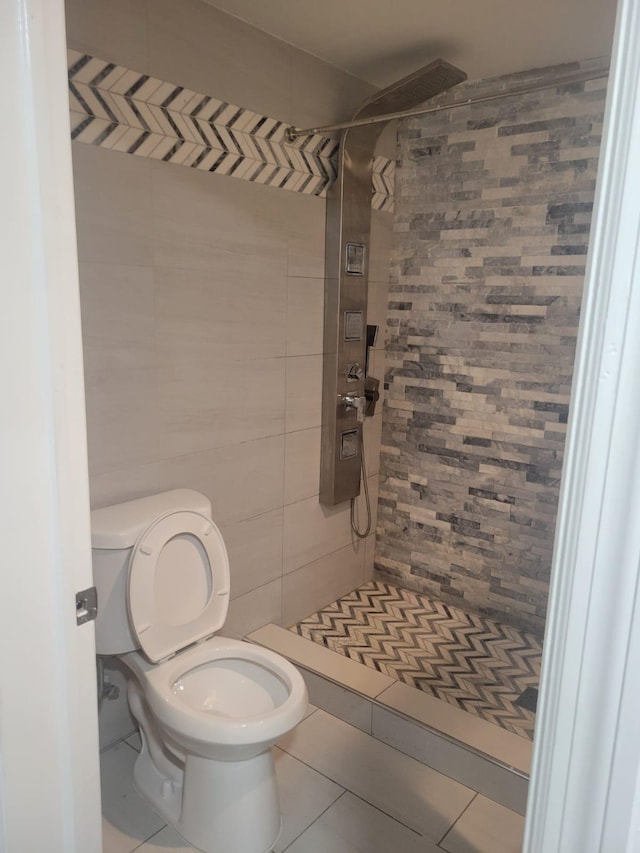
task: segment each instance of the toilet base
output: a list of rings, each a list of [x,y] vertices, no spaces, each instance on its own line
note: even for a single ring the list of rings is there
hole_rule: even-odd
[[[143,745],[134,767],[134,778],[137,788],[163,819],[177,831],[188,843],[206,853],[229,853],[234,850],[246,853],[268,853],[277,841],[281,830],[281,822],[274,762],[271,749],[247,760],[226,762],[187,755],[183,769],[166,752],[158,741],[138,685],[130,682],[128,696],[131,708],[142,729]]]
[[[220,762],[189,755],[187,759],[185,770],[182,814],[176,828],[187,840],[207,853],[228,853],[233,850],[248,853],[264,853],[272,848],[280,833],[281,823],[273,757],[270,750],[249,760],[234,762]]]
[[[134,772],[136,787],[155,809],[187,842],[205,853],[228,853],[235,850],[244,853],[268,853],[277,842],[281,829],[281,824],[272,754],[270,750],[250,760],[237,762],[219,762],[194,756],[187,756],[183,786],[164,776],[156,768],[147,749],[143,749],[136,761]]]

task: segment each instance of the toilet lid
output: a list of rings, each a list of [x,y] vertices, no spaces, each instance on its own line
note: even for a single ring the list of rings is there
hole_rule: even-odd
[[[128,606],[131,625],[143,651],[152,662],[157,662],[198,640],[213,634],[223,625],[227,614],[229,598],[229,565],[227,553],[220,531],[210,519],[198,512],[183,510],[169,513],[153,521],[136,542],[130,563],[128,586]]]

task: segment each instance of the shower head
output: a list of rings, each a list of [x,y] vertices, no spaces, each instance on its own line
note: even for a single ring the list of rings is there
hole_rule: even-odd
[[[439,58],[376,93],[362,104],[353,118],[363,118],[411,109],[460,83],[467,79],[466,73],[442,59]]]
[[[361,104],[353,117],[352,123],[360,120],[381,118],[373,124],[365,122],[369,137],[375,142],[386,122],[387,115],[412,109],[467,79],[466,73],[442,59],[438,59],[376,93]],[[349,129],[351,122],[343,122],[336,125],[330,125],[302,130],[294,127],[288,127],[285,132],[287,140],[292,144],[299,137],[314,133],[318,133],[340,129]]]

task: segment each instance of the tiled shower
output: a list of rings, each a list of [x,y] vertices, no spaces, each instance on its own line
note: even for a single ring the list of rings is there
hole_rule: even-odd
[[[393,254],[387,323],[386,396],[383,430],[376,567],[388,577],[444,601],[539,633],[543,630],[576,339],[603,120],[606,79],[594,80],[408,120],[399,131]],[[597,60],[460,85],[458,98],[476,98],[580,69],[596,73],[607,64]]]
[[[337,137],[316,135],[287,144],[285,126],[309,127],[345,118],[374,87],[197,0],[67,0],[68,54],[85,365],[91,498],[94,508],[182,485],[207,494],[230,553],[232,601],[224,633],[241,637],[269,623],[288,628],[360,590],[390,583],[454,609],[539,639],[544,621],[569,393],[604,105],[605,79],[407,121],[380,140],[374,171],[368,322],[381,328],[369,367],[383,383],[377,414],[365,422],[365,449],[375,529],[364,542],[353,541],[347,504],[328,509],[318,502],[320,446],[326,188],[333,178]],[[102,704],[101,741],[104,747],[132,732],[122,690],[119,700]],[[575,65],[463,85],[465,98],[579,67]],[[123,684],[115,665],[109,678]]]

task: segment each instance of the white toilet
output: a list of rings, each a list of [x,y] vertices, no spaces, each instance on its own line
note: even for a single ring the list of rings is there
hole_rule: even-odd
[[[98,593],[96,640],[98,654],[119,655],[131,674],[127,692],[131,709],[140,726],[143,746],[134,768],[135,784],[159,814],[192,845],[208,853],[267,853],[278,839],[281,821],[271,746],[301,720],[308,704],[304,681],[294,666],[278,655],[249,643],[216,636],[226,617],[229,599],[229,562],[222,536],[211,518],[211,506],[206,497],[192,490],[175,490],[93,511],[91,518],[94,580]]]

